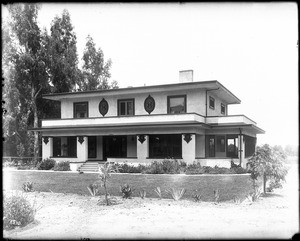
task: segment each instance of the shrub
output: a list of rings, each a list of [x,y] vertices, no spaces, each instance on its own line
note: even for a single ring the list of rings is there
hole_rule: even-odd
[[[34,220],[34,217],[36,213],[36,210],[33,204],[32,206],[27,199],[21,195],[13,195],[8,197],[4,197],[3,210],[3,225],[4,229],[12,229],[18,226],[22,227],[25,226]]]
[[[130,184],[126,184],[120,187],[120,191],[122,192],[123,196],[123,198],[131,198],[132,192],[133,191],[129,185]]]
[[[220,192],[217,188],[215,191],[214,189],[214,199],[215,203],[218,203],[220,198]]]
[[[62,162],[57,162],[54,167],[53,170],[56,171],[70,171],[70,165],[69,161],[60,161]]]
[[[145,165],[140,164],[137,166],[132,165],[125,163],[122,164],[116,163],[112,166],[115,168],[117,168],[120,173],[140,173],[144,172],[147,168]]]
[[[143,200],[146,196],[146,192],[143,188],[143,190],[139,191],[140,196]]]
[[[162,195],[160,187],[156,187],[154,190],[157,195],[158,195],[161,200],[162,196]]]
[[[149,167],[145,170],[145,173],[150,174],[164,174],[163,167],[162,169],[162,164],[160,162],[156,161],[155,161],[151,163]]]
[[[22,187],[25,192],[30,192],[34,191],[33,187],[33,183],[31,182],[26,182],[24,183],[23,183]]]
[[[197,192],[199,191],[195,190],[192,196],[195,202],[200,202],[201,200],[201,194]]]
[[[176,201],[180,200],[184,194],[185,193],[185,189],[184,188],[180,189],[171,188],[167,190],[167,193],[171,194],[172,198]]]
[[[92,196],[96,196],[100,193],[99,186],[98,184],[94,183],[95,184],[90,184],[87,188]]]
[[[249,173],[251,172],[239,166],[235,167],[233,167],[230,169],[234,171],[234,173],[239,174]]]
[[[53,169],[54,165],[55,167],[56,162],[55,160],[48,158],[43,160],[38,164],[38,167],[37,165],[38,170],[49,170]]]

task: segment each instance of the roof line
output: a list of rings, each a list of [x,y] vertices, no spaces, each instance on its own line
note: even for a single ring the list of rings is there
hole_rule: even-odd
[[[141,89],[158,88],[165,87],[169,87],[181,85],[190,85],[202,83],[204,84],[209,83],[217,83],[227,90],[227,89],[216,80],[210,80],[208,81],[189,82],[184,83],[180,83],[166,84],[160,85],[142,86],[126,88],[110,89],[94,90],[86,91],[68,92],[57,93],[47,94],[43,94],[42,97],[66,95],[73,94],[77,94],[96,93],[108,92],[117,91]],[[228,91],[234,96],[229,90]]]

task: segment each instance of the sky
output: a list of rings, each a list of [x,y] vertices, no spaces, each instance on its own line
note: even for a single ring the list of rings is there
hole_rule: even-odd
[[[229,115],[243,114],[256,122],[267,133],[258,136],[258,144],[283,145],[298,145],[299,134],[298,123],[299,106],[298,95],[298,15],[296,3],[288,2],[286,3],[188,3],[184,4],[174,3],[129,4],[80,3],[73,4],[43,3],[40,10],[38,20],[40,27],[50,29],[51,21],[65,9],[69,11],[77,38],[77,46],[78,56],[81,60],[87,37],[90,34],[97,46],[103,50],[105,59],[112,59],[111,79],[118,81],[120,87],[152,85],[178,83],[179,71],[190,69],[194,70],[194,81],[217,80],[232,92],[241,100],[241,104],[228,106]]]

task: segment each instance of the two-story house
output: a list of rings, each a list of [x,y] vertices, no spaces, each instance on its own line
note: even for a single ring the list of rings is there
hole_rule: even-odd
[[[44,95],[43,98],[61,102],[61,119],[43,119],[41,128],[33,130],[41,132],[43,137],[42,150],[42,159],[51,158],[57,161],[66,160],[70,161],[72,170],[77,170],[81,165],[94,161],[101,162],[105,161],[137,163],[149,163],[155,160],[162,160],[166,158],[172,158],[190,163],[197,160],[204,166],[220,166],[229,167],[232,161],[245,167],[247,160],[255,151],[256,135],[264,132],[254,121],[243,115],[228,115],[228,106],[232,104],[239,104],[241,101],[218,81],[209,81],[193,82],[193,70],[179,72],[179,83],[162,85],[135,87],[115,89],[52,94]]]

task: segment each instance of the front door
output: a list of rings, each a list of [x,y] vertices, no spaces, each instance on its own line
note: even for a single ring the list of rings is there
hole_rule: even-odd
[[[107,161],[107,158],[118,158],[127,157],[127,137],[125,136],[104,136],[103,139],[103,160]]]

